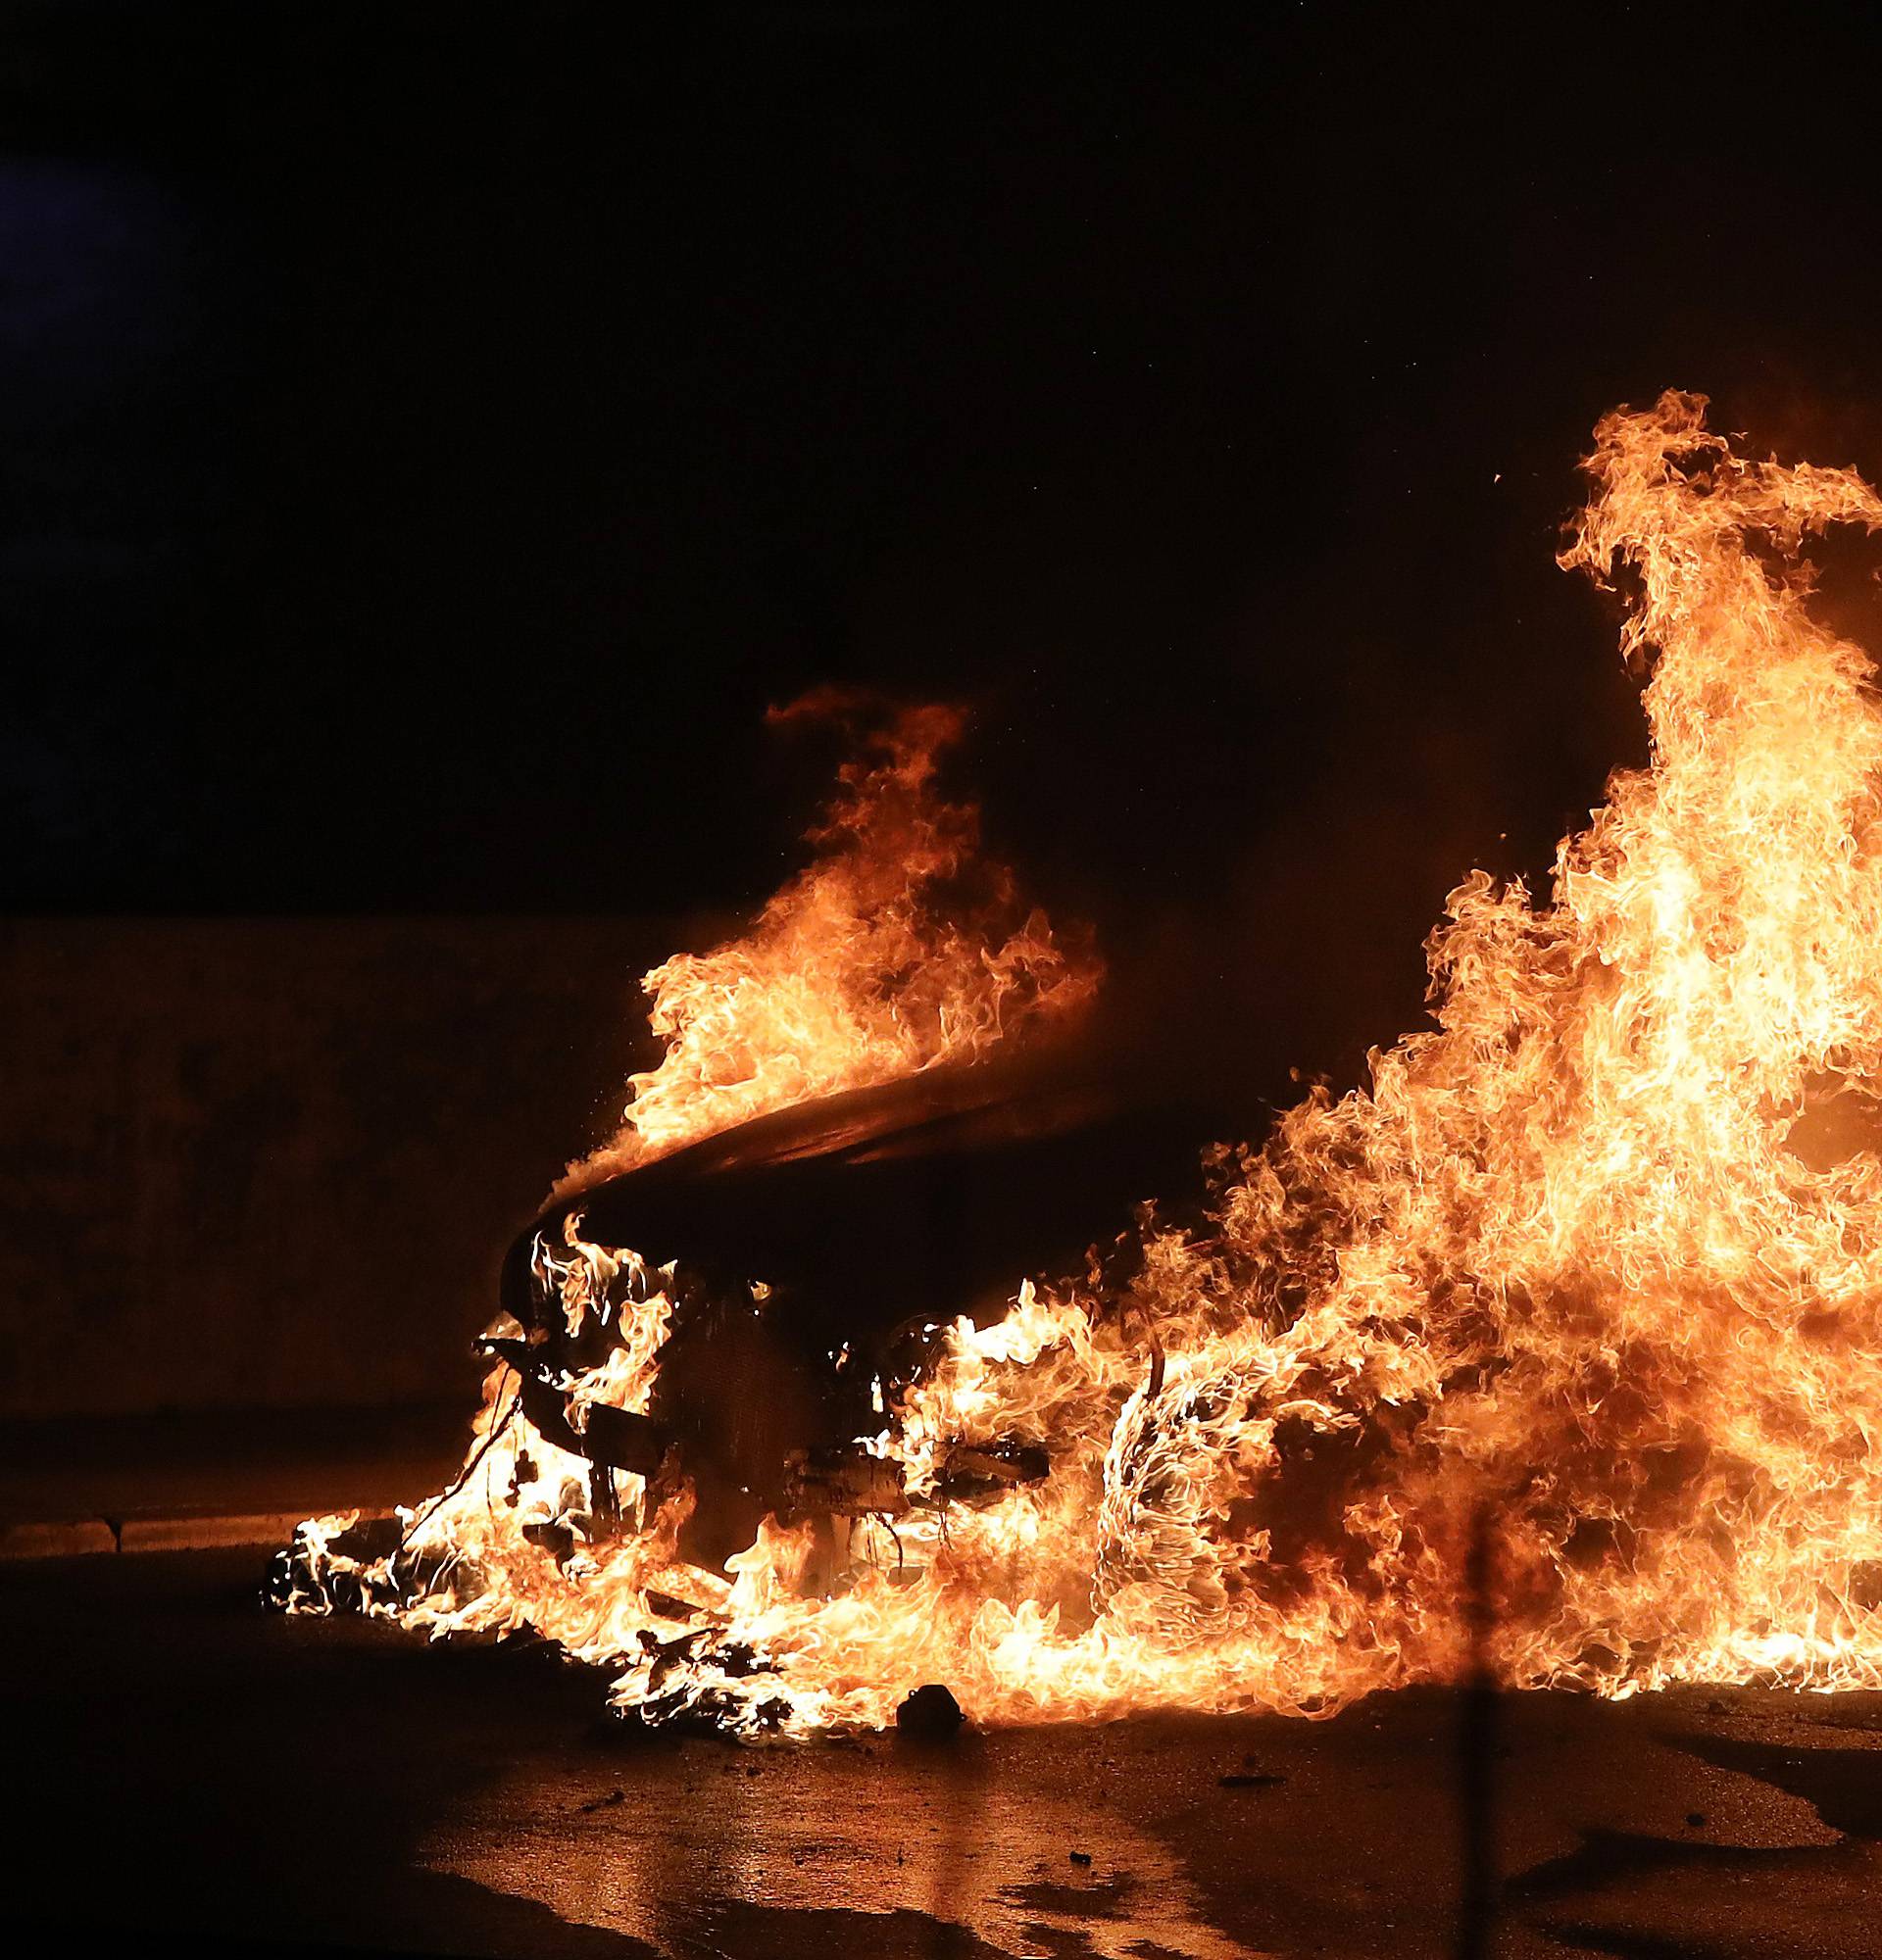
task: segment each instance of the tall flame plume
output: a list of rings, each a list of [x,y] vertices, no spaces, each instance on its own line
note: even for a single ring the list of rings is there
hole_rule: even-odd
[[[740,1735],[882,1724],[916,1684],[944,1680],[975,1720],[1015,1723],[1175,1707],[1330,1712],[1373,1690],[1487,1669],[1507,1686],[1575,1685],[1612,1696],[1681,1681],[1882,1685],[1882,716],[1867,657],[1810,616],[1805,538],[1839,523],[1882,529],[1882,500],[1851,471],[1743,460],[1706,426],[1704,397],[1675,394],[1599,424],[1589,506],[1560,562],[1627,592],[1623,650],[1648,663],[1649,768],[1616,774],[1587,829],[1561,843],[1548,899],[1471,874],[1428,942],[1433,1025],[1373,1057],[1369,1089],[1309,1096],[1259,1149],[1213,1151],[1209,1220],[1194,1231],[1144,1226],[1126,1279],[1025,1283],[1002,1318],[958,1322],[868,1444],[913,1500],[902,1517],[859,1520],[834,1577],[811,1522],[766,1522],[752,1546],[708,1574],[677,1553],[691,1494],[682,1478],[620,1479],[637,1527],[558,1560],[540,1542],[578,1505],[579,1468],[516,1418],[496,1371],[465,1482],[409,1520],[398,1586],[359,1569],[369,1603],[428,1632],[531,1626],[616,1674],[615,1700],[655,1718],[703,1711]],[[837,883],[829,914],[783,894],[734,959],[671,963],[654,976],[657,1019],[670,1046],[628,1112],[643,1147],[849,1079],[879,1081],[1005,1025],[1004,1000],[1049,1001],[1089,975],[1045,961],[1042,922],[976,955],[983,988],[964,1009],[936,979],[912,1037],[867,979],[940,940],[891,911],[856,981],[822,986],[845,1063],[806,1065],[788,1031],[805,1008],[743,960],[846,961],[823,925],[881,915],[870,895]],[[670,1310],[662,1274],[570,1229],[566,1246],[538,1248],[540,1279],[570,1313],[614,1312],[626,1333],[594,1398],[644,1408]],[[973,1508],[945,1502],[944,1461],[961,1446],[1048,1451],[1052,1472]],[[304,1526],[302,1551],[330,1579],[341,1519]],[[872,767],[919,791],[891,749]]]
[[[1083,1006],[1097,987],[1100,967],[1088,949],[1057,941],[1043,912],[1021,906],[1011,869],[979,854],[977,809],[942,797],[936,783],[939,759],[963,734],[966,716],[958,707],[925,704],[882,717],[866,697],[824,688],[769,713],[773,725],[834,721],[850,730],[859,750],[840,769],[837,795],[809,836],[817,856],[768,902],[749,932],[703,955],[678,954],[645,975],[650,1024],[667,1049],[657,1067],[633,1076],[621,1127],[607,1147],[571,1169],[564,1189],[577,1189],[734,1124],[833,1092],[887,1082],[944,1063],[978,1059],[1009,1033]]]

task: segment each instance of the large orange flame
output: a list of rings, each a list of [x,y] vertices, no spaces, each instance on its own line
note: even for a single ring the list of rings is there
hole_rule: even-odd
[[[838,793],[811,836],[817,858],[771,898],[749,932],[704,955],[678,954],[645,976],[652,1029],[667,1045],[659,1066],[630,1078],[631,1098],[616,1139],[572,1171],[564,1189],[576,1189],[738,1122],[833,1092],[891,1081],[945,1061],[974,1060],[1013,1030],[1084,1004],[1096,987],[1099,967],[1087,951],[1056,942],[1044,914],[1021,906],[1010,869],[978,854],[978,811],[936,793],[937,759],[963,732],[966,716],[956,708],[927,704],[871,721],[863,698],[821,689],[770,713],[774,724],[828,718],[849,725],[862,748],[840,771]]]
[[[1147,1231],[1128,1286],[1027,1286],[994,1325],[961,1321],[869,1446],[899,1473],[911,1506],[893,1522],[861,1520],[833,1582],[813,1521],[767,1525],[721,1576],[677,1560],[688,1492],[622,1478],[642,1529],[556,1562],[518,1527],[554,1525],[577,1501],[578,1464],[495,1419],[505,1390],[493,1382],[475,1473],[408,1535],[426,1567],[385,1610],[426,1629],[531,1625],[617,1673],[616,1700],[656,1716],[702,1709],[741,1734],[884,1722],[918,1682],[942,1680],[985,1722],[1108,1715],[1153,1706],[1327,1712],[1373,1689],[1487,1668],[1507,1685],[1575,1684],[1611,1695],[1692,1679],[1836,1687],[1882,1684],[1882,721],[1868,659],[1809,616],[1803,538],[1839,521],[1882,528],[1882,500],[1850,471],[1743,461],[1704,425],[1704,398],[1674,394],[1599,425],[1590,506],[1562,562],[1630,592],[1625,650],[1650,658],[1651,767],[1614,776],[1588,829],[1562,843],[1548,903],[1474,873],[1429,943],[1434,1026],[1374,1056],[1370,1090],[1309,1097],[1259,1151],[1214,1153],[1214,1210],[1206,1232]],[[595,1395],[632,1408],[648,1394],[666,1311],[661,1276],[570,1231],[570,1245],[540,1253],[570,1311],[608,1293],[637,1331]],[[949,1451],[1020,1443],[1048,1450],[1052,1474],[971,1509],[944,1500]]]

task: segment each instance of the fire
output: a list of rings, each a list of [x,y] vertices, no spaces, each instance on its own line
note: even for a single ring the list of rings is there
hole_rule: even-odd
[[[838,795],[811,837],[819,857],[769,901],[748,935],[704,955],[679,954],[645,976],[652,1029],[667,1045],[659,1066],[630,1078],[631,1098],[615,1140],[571,1171],[563,1189],[577,1189],[735,1123],[821,1096],[911,1075],[945,1061],[973,1060],[1011,1032],[1082,1005],[1097,988],[1098,966],[1086,951],[1057,944],[1043,912],[1021,909],[1011,871],[978,856],[977,811],[935,793],[936,759],[964,732],[959,709],[924,705],[863,732],[863,752],[840,770]],[[832,718],[853,723],[866,704],[830,689],[770,712],[774,724]]]
[[[615,1702],[654,1720],[698,1712],[744,1736],[884,1723],[914,1686],[941,1681],[984,1723],[1110,1716],[1157,1706],[1327,1713],[1373,1690],[1485,1669],[1507,1686],[1576,1685],[1615,1697],[1680,1681],[1775,1681],[1826,1689],[1882,1684],[1882,715],[1867,657],[1811,618],[1804,538],[1838,522],[1882,529],[1882,501],[1851,471],[1745,461],[1705,427],[1703,397],[1676,395],[1604,419],[1586,466],[1595,492],[1561,563],[1627,590],[1626,653],[1650,662],[1651,766],[1615,776],[1587,829],[1561,843],[1548,899],[1472,874],[1429,942],[1433,1026],[1373,1056],[1369,1089],[1307,1098],[1261,1148],[1211,1152],[1211,1216],[1195,1231],[1144,1225],[1125,1278],[1024,1284],[1002,1318],[957,1321],[859,1452],[882,1472],[873,1509],[848,1519],[772,1516],[720,1572],[681,1556],[693,1491],[670,1462],[611,1476],[618,1520],[597,1520],[586,1461],[539,1435],[497,1369],[460,1487],[408,1518],[399,1549],[345,1548],[344,1519],[302,1527],[297,1602],[358,1598],[426,1632],[532,1627],[615,1674]],[[967,833],[929,814],[921,731],[908,727],[848,778],[823,863],[775,900],[747,943],[651,976],[669,1061],[638,1081],[628,1119],[644,1149],[788,1098],[916,1069],[1089,987],[1035,922],[995,949],[876,898],[871,810],[929,845],[906,862],[958,865]],[[647,1408],[676,1275],[582,1239],[571,1220],[565,1245],[536,1247],[542,1298],[617,1331],[607,1366],[570,1385],[573,1407]],[[964,1460],[994,1471],[972,1502],[957,1496]],[[896,1002],[880,992],[914,948],[917,977]],[[821,976],[814,1004],[787,983],[804,964]]]

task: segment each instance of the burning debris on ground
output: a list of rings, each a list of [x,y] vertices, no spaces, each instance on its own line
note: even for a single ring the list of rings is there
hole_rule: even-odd
[[[474,1441],[458,1486],[406,1514],[392,1545],[333,1517],[305,1524],[272,1588],[291,1609],[364,1608],[432,1635],[532,1629],[614,1675],[614,1703],[649,1723],[705,1719],[747,1739],[960,1718],[991,1725],[1179,1708],[1329,1714],[1374,1690],[1422,1682],[1581,1687],[1611,1697],[1690,1680],[1849,1688],[1882,1683],[1882,1487],[1868,1443],[1882,1262],[1882,1180],[1840,1117],[1882,1082],[1882,719],[1866,656],[1813,620],[1804,540],[1835,524],[1882,528],[1882,502],[1850,471],[1746,461],[1707,425],[1701,397],[1607,416],[1587,465],[1595,493],[1561,561],[1626,592],[1623,653],[1644,666],[1652,756],[1560,849],[1549,899],[1472,874],[1429,942],[1433,1027],[1375,1056],[1369,1090],[1308,1096],[1263,1144],[1210,1153],[1206,1196],[1187,1219],[1130,1207],[1170,1190],[1167,1113],[1110,1108],[1053,1041],[1091,998],[1098,970],[975,856],[971,813],[935,796],[931,756],[958,723],[923,710],[867,741],[817,839],[821,854],[741,939],[648,976],[668,1059],[635,1081],[620,1138],[570,1176],[511,1257]]]

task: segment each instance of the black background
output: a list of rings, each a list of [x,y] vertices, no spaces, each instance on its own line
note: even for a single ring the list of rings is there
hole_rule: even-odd
[[[1552,564],[1595,417],[1670,385],[1707,390],[1755,446],[1882,468],[1874,34],[1863,10],[1258,7],[1178,17],[901,9],[211,8],[11,7],[0,41],[0,495],[8,684],[0,761],[9,911],[670,913],[753,906],[779,881],[832,759],[765,733],[764,706],[831,679],[976,706],[961,780],[982,796],[990,839],[1057,913],[1093,918],[1139,1016],[1279,1094],[1288,1060],[1345,1073],[1417,1010],[1420,936],[1469,864],[1535,875],[1643,736],[1611,604]],[[1853,571],[1827,597],[1860,626],[1875,589]]]

